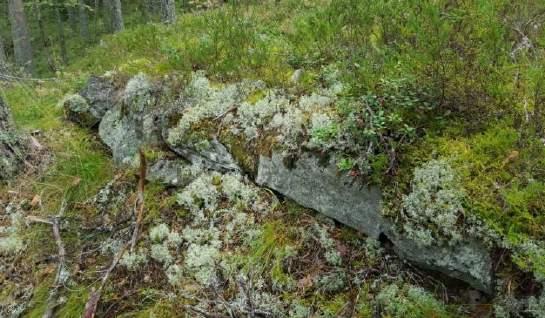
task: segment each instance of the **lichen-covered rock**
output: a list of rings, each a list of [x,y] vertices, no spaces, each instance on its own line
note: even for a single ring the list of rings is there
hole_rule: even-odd
[[[490,294],[493,292],[493,281],[492,262],[489,251],[483,244],[475,240],[465,239],[458,242],[454,245],[441,245],[435,244],[423,247],[418,241],[395,232],[394,230],[389,230],[386,235],[393,242],[395,252],[402,258],[412,262],[424,268],[439,271],[449,276],[469,283],[472,287]]]
[[[381,191],[376,187],[369,187],[355,183],[351,178],[338,174],[336,166],[332,163],[321,164],[319,158],[309,154],[305,154],[295,162],[292,168],[285,167],[284,159],[280,154],[274,153],[271,158],[264,156],[260,158],[256,182],[260,185],[271,188],[283,194],[304,206],[315,210],[365,233],[370,236],[378,239],[387,224],[380,212]]]
[[[88,127],[89,128],[95,126],[100,120],[93,111],[90,106],[87,102],[81,95],[77,94],[66,96],[62,103],[64,108],[66,118],[84,127]]]
[[[219,171],[240,171],[238,164],[222,142],[218,138],[221,126],[219,122],[231,112],[236,110],[252,93],[264,87],[264,82],[248,81],[216,87],[212,85],[203,73],[198,72],[193,75],[192,80],[183,92],[182,96],[177,103],[177,108],[166,116],[165,127],[163,134],[166,143],[172,150],[192,162]]]
[[[117,92],[115,87],[111,79],[107,77],[103,76],[91,76],[87,82],[85,86],[79,93],[88,103],[95,112],[98,118],[100,118],[110,109],[115,105]]]
[[[176,187],[184,187],[193,181],[202,172],[197,165],[190,164],[186,161],[181,159],[160,159],[148,166],[146,177],[148,181],[161,183],[167,186]]]
[[[224,145],[215,138],[203,141],[199,147],[184,147],[183,145],[177,146],[170,146],[173,151],[194,164],[209,168],[213,170],[226,172],[228,171],[237,172],[241,170],[240,168],[231,154]]]
[[[154,107],[156,103],[156,89],[147,77],[143,74],[139,74],[130,80],[122,94],[121,99],[113,108],[106,112],[99,126],[99,135],[103,142],[111,149],[114,162],[121,165],[127,165],[133,162],[134,156],[142,145],[156,144],[161,142],[159,127],[159,112]]]
[[[67,119],[77,123],[82,126],[90,128],[96,126],[109,109],[110,110],[114,105],[116,98],[116,90],[111,80],[105,77],[92,76],[88,81],[83,89],[79,93],[68,96],[64,99],[63,104]]]
[[[311,208],[377,239],[384,234],[394,245],[394,249],[401,257],[424,267],[442,272],[450,276],[464,281],[478,289],[490,293],[493,285],[492,276],[492,262],[488,251],[485,246],[475,241],[465,240],[452,245],[444,244],[438,241],[425,246],[415,239],[397,231],[391,220],[384,217],[381,212],[381,191],[375,187],[370,187],[358,184],[351,178],[339,174],[336,167],[332,162],[327,162],[324,166],[316,156],[304,153],[291,167],[287,167],[282,156],[274,152],[272,157],[260,156],[256,182],[260,185],[274,189],[306,207]]]
[[[7,105],[0,96],[0,182],[14,177],[18,173],[19,173],[27,153],[27,143],[24,138],[19,135],[16,131],[12,120],[10,111]]]

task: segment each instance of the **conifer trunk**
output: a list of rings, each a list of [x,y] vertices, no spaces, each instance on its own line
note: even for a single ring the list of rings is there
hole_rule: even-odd
[[[64,24],[64,22],[62,18],[60,7],[56,8],[57,25],[59,37],[60,50],[62,62],[66,65],[68,62],[68,57],[66,43]]]
[[[163,23],[170,24],[172,24],[176,22],[176,11],[175,0],[161,0],[162,2],[162,19]]]
[[[90,37],[89,32],[89,18],[87,10],[87,8],[85,0],[79,0],[79,17],[80,35],[85,41],[89,41]]]
[[[113,0],[111,1],[112,11],[112,20],[113,32],[118,32],[123,30],[124,29],[124,25],[122,13],[122,8],[121,1],[119,0]]]
[[[8,0],[8,9],[14,48],[15,61],[17,65],[23,67],[25,71],[31,74],[34,73],[32,48],[24,9],[23,0]]]
[[[5,52],[5,48],[3,39],[0,34],[0,71],[2,67],[3,66],[7,64],[7,58]]]

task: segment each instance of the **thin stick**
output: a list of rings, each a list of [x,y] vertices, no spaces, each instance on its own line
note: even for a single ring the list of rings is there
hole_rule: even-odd
[[[49,220],[34,216],[28,216],[26,221],[47,224],[52,226],[53,235],[58,251],[58,262],[56,276],[51,290],[48,296],[47,305],[46,309],[42,317],[45,318],[50,318],[54,316],[54,311],[58,304],[58,298],[60,289],[63,287],[69,276],[65,263],[66,261],[66,251],[62,240],[60,228],[60,221],[64,214],[66,207],[66,200],[63,200],[58,214]]]
[[[140,162],[140,173],[137,192],[137,198],[135,203],[135,207],[136,221],[131,241],[131,246],[130,250],[134,252],[138,239],[141,225],[143,216],[144,206],[144,198],[145,182],[147,166],[145,155],[142,149],[139,150]]]
[[[95,316],[97,307],[103,290],[111,274],[123,256],[125,251],[128,247],[128,244],[125,244],[118,252],[104,275],[101,280],[99,288],[91,293],[90,297],[85,306],[84,312],[82,316],[84,318],[94,318]]]

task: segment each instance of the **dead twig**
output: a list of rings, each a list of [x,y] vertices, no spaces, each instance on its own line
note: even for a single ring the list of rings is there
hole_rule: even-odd
[[[58,250],[58,264],[55,279],[51,291],[49,292],[46,309],[42,317],[45,318],[50,318],[54,316],[54,311],[58,304],[59,291],[62,288],[69,277],[69,273],[66,267],[66,252],[61,234],[60,223],[65,211],[67,204],[66,200],[62,200],[61,206],[57,215],[48,219],[35,216],[27,216],[26,220],[29,222],[39,223],[51,225],[54,239]]]
[[[131,240],[130,250],[134,251],[138,240],[139,234],[143,216],[144,206],[144,195],[147,164],[145,155],[142,149],[139,150],[140,161],[139,178],[136,202],[135,200],[134,212],[136,216],[136,221]]]
[[[206,318],[229,318],[229,317],[224,315],[218,314],[208,313],[194,306],[186,305],[185,308],[198,314]]]
[[[85,306],[84,312],[82,316],[84,318],[94,318],[95,316],[97,307],[101,297],[102,292],[111,274],[123,256],[129,244],[125,244],[118,252],[102,278],[99,286],[97,290],[92,291],[88,301]]]
[[[140,176],[137,192],[137,196],[134,207],[134,212],[136,216],[135,226],[133,230],[131,240],[122,247],[115,256],[102,278],[99,286],[96,290],[92,291],[88,301],[87,301],[82,318],[94,318],[102,292],[111,274],[121,259],[128,248],[132,251],[135,247],[138,240],[140,226],[142,222],[144,207],[144,192],[146,172],[147,167],[146,164],[146,159],[143,150],[139,149],[140,159]]]

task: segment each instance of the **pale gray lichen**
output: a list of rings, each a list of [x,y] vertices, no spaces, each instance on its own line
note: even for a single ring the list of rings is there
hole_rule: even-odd
[[[213,284],[216,280],[216,263],[220,257],[220,251],[217,246],[206,244],[190,244],[187,249],[184,263],[189,272],[193,275],[196,280],[203,285],[208,286]]]
[[[160,263],[164,264],[165,267],[172,263],[173,259],[174,259],[169,250],[167,245],[163,243],[164,244],[155,244],[151,245],[151,257]]]
[[[130,271],[134,271],[146,264],[147,264],[148,260],[148,251],[145,249],[138,249],[137,251],[131,252],[126,252],[123,256],[120,261],[120,265],[124,266]]]
[[[402,214],[404,221],[404,229],[408,236],[423,246],[427,246],[444,242],[451,245],[459,243],[463,238],[463,231],[458,224],[460,219],[464,217],[464,206],[465,194],[459,183],[456,173],[445,160],[432,160],[415,169],[413,180],[411,184],[411,192],[402,198]]]
[[[25,246],[24,242],[20,235],[20,233],[24,226],[23,216],[20,210],[18,205],[9,204],[6,210],[6,215],[9,222],[7,226],[0,226],[0,255],[6,256],[10,256],[15,255],[19,253],[24,250]]]
[[[256,188],[244,180],[239,174],[222,174],[215,172],[208,172],[202,174],[178,194],[177,202],[189,211],[192,222],[182,229],[182,238],[188,243],[184,259],[184,266],[191,275],[201,284],[208,286],[215,282],[217,266],[221,261],[222,250],[225,245],[232,244],[235,239],[244,238],[246,232],[250,233],[255,223],[254,216],[250,211],[257,213],[266,213],[261,208],[260,199]],[[219,207],[222,202],[222,208]]]
[[[545,292],[541,292],[543,293],[538,297],[532,296],[528,299],[528,313],[530,313],[536,318],[545,318]]]
[[[319,277],[317,282],[318,286],[323,290],[331,293],[338,292],[344,289],[348,284],[348,279],[347,273],[341,270],[337,270]]]
[[[178,265],[179,264],[175,264],[170,266],[165,270],[165,273],[167,277],[169,283],[174,286],[178,286],[181,282],[184,276],[183,270],[182,266]]]
[[[150,229],[149,234],[150,239],[155,242],[161,242],[169,236],[170,232],[169,226],[163,223],[162,223]]]
[[[337,250],[335,241],[331,238],[326,228],[322,226],[315,224],[313,228],[318,236],[318,241],[324,250],[324,255],[327,262],[332,265],[337,266],[342,265],[342,258],[338,250]]]
[[[197,72],[193,74],[192,79],[178,103],[183,107],[183,115],[180,119],[175,127],[169,130],[167,139],[170,144],[176,145],[181,141],[193,124],[199,123],[202,120],[215,118],[224,114],[231,108],[241,103],[253,92],[263,87],[263,82],[255,81],[244,81],[239,83],[224,85],[215,88],[208,80],[203,72]]]

